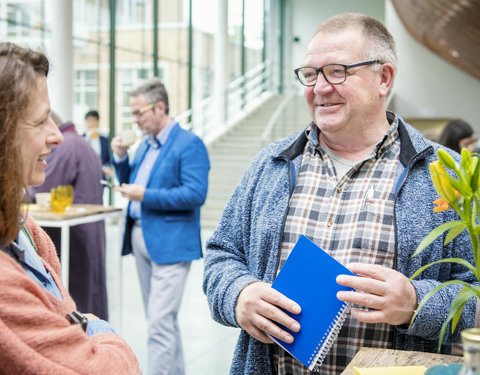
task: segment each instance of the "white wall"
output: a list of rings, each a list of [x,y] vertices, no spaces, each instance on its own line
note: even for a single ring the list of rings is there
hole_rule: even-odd
[[[291,45],[286,49],[290,54],[285,64],[287,71],[286,77],[290,77],[293,87],[299,86],[295,80],[293,70],[303,63],[307,47],[318,26],[325,20],[334,15],[345,12],[357,12],[369,15],[384,22],[385,8],[385,0],[337,0],[333,1],[319,0],[292,0],[289,9],[291,12],[286,18],[290,17],[291,27],[286,30],[286,43]],[[299,41],[294,41],[295,37]]]
[[[441,58],[415,40],[404,27],[389,0],[387,0],[385,21],[388,28],[396,40],[399,54],[399,69],[395,83],[395,94],[393,100],[393,109],[404,117],[459,117],[470,123],[476,130],[480,132],[479,109],[478,105],[480,97],[480,81]]]
[[[338,0],[332,1],[320,0],[294,0],[292,6],[293,11],[292,18],[292,37],[299,37],[299,42],[292,42],[293,46],[292,51],[292,64],[296,67],[302,64],[304,59],[308,44],[319,25],[328,18],[334,15],[345,12],[357,12],[369,15],[384,22],[385,6],[385,0]]]

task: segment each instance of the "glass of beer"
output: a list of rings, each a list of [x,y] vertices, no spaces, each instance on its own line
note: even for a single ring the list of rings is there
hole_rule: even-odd
[[[65,190],[66,196],[66,208],[71,208],[73,202],[74,194],[74,190],[72,185],[60,185],[58,188],[58,189]]]
[[[51,191],[51,207],[53,212],[59,214],[64,213],[65,209],[67,206],[67,191],[58,187],[56,188],[52,188]]]

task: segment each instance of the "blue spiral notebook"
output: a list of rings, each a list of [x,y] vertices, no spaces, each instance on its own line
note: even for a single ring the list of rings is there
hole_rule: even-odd
[[[310,370],[318,369],[337,337],[350,307],[347,303],[337,299],[336,295],[339,290],[354,290],[335,283],[336,277],[341,274],[356,275],[349,270],[302,234],[274,281],[272,287],[299,304],[302,310],[299,315],[287,313],[299,322],[301,329],[297,334],[283,327],[293,335],[294,342],[289,344],[272,337],[278,344],[296,358]]]

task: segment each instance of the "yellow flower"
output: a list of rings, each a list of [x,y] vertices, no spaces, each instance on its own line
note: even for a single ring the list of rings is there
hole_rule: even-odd
[[[449,203],[455,202],[456,198],[455,189],[451,185],[449,179],[448,181],[447,173],[440,162],[438,160],[433,162],[429,164],[430,169],[431,177],[437,191],[442,199]]]

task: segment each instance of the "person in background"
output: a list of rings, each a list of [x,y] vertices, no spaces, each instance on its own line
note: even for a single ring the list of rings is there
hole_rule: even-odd
[[[466,231],[445,246],[443,237],[436,240],[418,256],[411,257],[423,238],[440,224],[457,219],[453,210],[432,214],[433,200],[438,196],[430,177],[429,163],[437,159],[435,151],[440,146],[429,141],[398,115],[386,110],[387,97],[392,87],[397,66],[397,55],[394,39],[382,23],[366,15],[347,13],[332,17],[321,25],[309,44],[303,65],[295,71],[302,85],[312,121],[305,130],[267,146],[254,159],[242,177],[225,209],[219,224],[207,243],[203,288],[207,296],[213,318],[224,325],[242,328],[232,363],[231,374],[310,374],[302,364],[273,342],[271,336],[292,343],[294,338],[284,327],[294,332],[302,330],[295,317],[303,308],[270,286],[302,233],[359,276],[339,275],[336,282],[356,291],[337,293],[337,299],[356,305],[346,317],[343,327],[321,366],[319,374],[340,374],[362,346],[436,352],[440,328],[447,316],[449,306],[462,287],[450,285],[432,297],[408,327],[420,300],[438,284],[456,278],[473,285],[476,276],[461,265],[441,263],[411,281],[407,278],[425,264],[447,257],[462,258],[473,262],[471,245]],[[472,298],[466,305],[455,332],[448,331],[442,352],[450,352],[450,343],[458,341],[462,329],[473,326],[475,302]],[[322,286],[318,285],[318,294],[310,297],[322,299]]]
[[[85,123],[87,131],[84,136],[88,142],[99,156],[101,160],[102,168],[105,177],[113,177],[114,173],[111,167],[111,162],[110,142],[108,138],[99,134],[98,130],[99,128],[99,121],[100,119],[98,111],[94,110],[89,110],[85,115]]]
[[[114,188],[129,200],[122,251],[123,255],[134,252],[148,325],[148,374],[184,375],[184,360],[177,317],[188,271],[192,260],[200,258],[202,254],[200,231],[200,209],[206,198],[210,165],[207,150],[201,139],[192,133],[181,128],[177,121],[169,116],[169,104],[167,90],[158,78],[150,79],[130,93],[130,104],[133,118],[146,138],[139,146],[131,162],[127,154],[128,146],[123,146],[121,136],[112,138],[113,162],[121,186]]]
[[[47,235],[21,207],[22,199],[28,186],[41,185],[45,178],[46,159],[52,147],[62,143],[63,137],[51,118],[46,79],[50,64],[43,54],[8,43],[0,43],[0,184],[0,283],[2,294],[0,301],[0,374],[45,375],[85,374],[96,375],[117,375],[140,374],[138,363],[133,352],[123,339],[116,335],[108,323],[90,314],[80,313],[68,292],[61,283],[60,266],[54,246]]]
[[[475,151],[475,144],[477,139],[473,138],[473,131],[471,126],[466,122],[460,119],[455,119],[448,122],[445,126],[440,135],[439,143],[459,153],[460,153],[462,148],[466,148],[471,152]]]
[[[37,192],[49,192],[52,188],[62,185],[72,185],[74,191],[73,204],[103,204],[103,186],[99,182],[102,178],[102,171],[99,157],[82,136],[77,133],[74,124],[70,122],[63,123],[59,117],[52,112],[53,118],[64,138],[64,142],[60,145],[52,147],[51,152],[46,158],[45,181],[38,186],[30,188],[30,193],[33,198]],[[80,310],[91,312],[103,319],[108,320],[108,307],[106,283],[106,250],[105,221],[96,222],[77,225],[70,228],[70,257],[69,290]],[[60,229],[47,227],[45,230],[51,238],[57,249],[60,249],[61,240]]]

